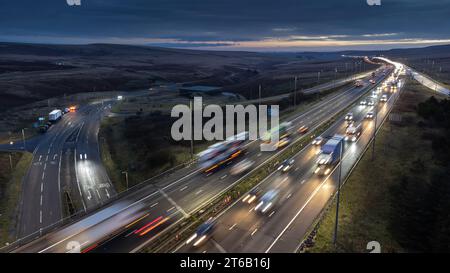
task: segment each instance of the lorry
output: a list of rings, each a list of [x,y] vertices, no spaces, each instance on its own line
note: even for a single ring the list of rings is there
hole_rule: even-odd
[[[58,109],[56,109],[52,111],[49,114],[49,121],[51,122],[55,122],[59,120],[62,116],[62,111]]]
[[[243,132],[237,135],[229,137],[225,140],[214,144],[210,146],[205,150],[197,154],[198,158],[198,162],[201,169],[206,173],[211,173],[219,169],[219,167],[224,166],[231,161],[235,159],[242,154],[245,148],[244,143],[248,138],[248,132]]]
[[[336,164],[340,161],[341,155],[343,148],[343,144],[344,136],[342,135],[336,134],[325,143],[321,148],[319,155],[317,159],[317,166],[314,173],[320,175],[328,175]]]
[[[345,138],[346,141],[351,141],[353,142],[357,140],[357,139],[360,135],[362,131],[362,125],[360,122],[358,125],[352,124],[346,129],[346,133]]]

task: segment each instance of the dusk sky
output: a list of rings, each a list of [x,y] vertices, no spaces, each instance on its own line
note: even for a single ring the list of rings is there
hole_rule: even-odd
[[[382,49],[406,47],[415,47],[440,44],[450,44],[450,0],[381,0],[381,6],[369,6],[365,0],[308,0],[121,0],[81,0],[81,6],[69,6],[65,0],[41,0],[37,1],[21,0],[0,0],[0,41],[17,42],[76,44],[95,43],[114,43],[225,50],[276,51],[323,51],[347,49]]]

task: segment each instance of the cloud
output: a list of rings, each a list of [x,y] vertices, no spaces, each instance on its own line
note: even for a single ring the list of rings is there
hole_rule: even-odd
[[[257,45],[258,51],[264,43],[269,46],[268,50],[292,48],[296,46],[301,50],[315,45],[326,47],[332,43],[344,46],[375,46],[381,41],[384,46],[406,45],[407,41],[412,45],[423,44],[427,41],[444,41],[450,38],[450,31],[446,24],[450,10],[450,0],[398,0],[382,1],[382,5],[375,7],[367,5],[365,0],[322,0],[318,1],[308,0],[185,0],[96,0],[82,1],[81,7],[69,7],[64,0],[43,0],[37,1],[16,0],[2,2],[0,12],[0,39],[9,41],[55,43],[111,42],[122,43],[149,44],[186,47],[240,48],[244,45]]]

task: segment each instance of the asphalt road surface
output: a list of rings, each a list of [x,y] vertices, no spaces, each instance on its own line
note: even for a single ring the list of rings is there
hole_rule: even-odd
[[[62,199],[63,195],[61,189],[63,185],[73,183],[74,176],[80,185],[80,194],[85,202],[85,209],[106,201],[111,195],[115,194],[110,184],[99,155],[97,135],[101,117],[110,108],[98,102],[81,107],[75,112],[67,113],[44,134],[40,136],[33,153],[32,163],[23,181],[23,192],[21,200],[19,227],[19,238],[39,236],[42,230],[58,223],[63,217]],[[74,155],[73,149],[80,151],[89,151],[89,158],[77,165],[78,158],[65,156],[70,151]],[[102,190],[101,194],[97,194],[92,199],[88,198],[92,191],[96,192]],[[76,166],[78,175],[73,176]]]
[[[84,218],[77,222],[45,235],[31,243],[17,249],[20,252],[67,252],[72,250],[74,245],[78,246],[80,251],[105,252],[132,252],[137,251],[172,224],[195,211],[201,206],[237,182],[243,177],[230,175],[230,168],[224,168],[210,175],[203,174],[194,165],[184,169],[159,178],[152,184],[130,193],[102,209]],[[342,89],[335,94],[320,102],[291,119],[295,130],[304,125],[308,126],[311,130],[316,127],[366,93],[374,86],[366,81],[366,86],[358,88],[354,87]],[[258,140],[248,143],[245,154],[242,158],[249,158],[255,161],[255,166],[262,164],[274,156],[276,152],[260,152]],[[377,79],[378,83],[385,77],[378,75]],[[297,138],[302,136],[297,134]]]

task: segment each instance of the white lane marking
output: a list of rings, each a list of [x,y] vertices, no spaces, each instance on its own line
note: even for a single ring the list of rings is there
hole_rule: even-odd
[[[43,197],[41,193],[40,200],[40,205],[42,206],[43,201]]]
[[[40,210],[40,222],[42,225],[42,210]]]
[[[78,177],[77,160],[77,152],[75,147],[74,154],[75,172],[76,179],[78,188],[82,202],[84,209],[85,213],[87,210],[84,200],[80,185],[80,183]],[[49,248],[47,248],[42,251],[44,251]],[[83,124],[84,126],[84,121]]]
[[[306,179],[305,179],[301,181],[301,184],[304,184],[306,181]]]
[[[98,189],[96,189],[96,193],[97,193],[99,199],[101,199],[100,193],[99,193]]]
[[[286,198],[287,199],[288,199],[292,196],[292,192],[291,194],[290,192]]]
[[[272,211],[268,216],[269,217],[271,217],[275,212],[276,211]]]
[[[47,166],[45,162],[43,169],[45,171],[46,170],[46,166]]]
[[[108,200],[110,197],[110,195],[107,188],[105,188],[106,193]]]
[[[227,177],[227,174],[226,174],[221,177],[219,178],[222,180]]]
[[[45,172],[43,172],[42,175],[42,180],[44,180],[45,174]]]
[[[47,154],[45,161],[48,161],[48,156]]]
[[[211,241],[215,246],[221,253],[226,253],[226,250],[218,243],[213,238]]]
[[[234,223],[228,230],[232,231],[231,230],[238,224],[236,223]]]
[[[268,253],[271,249],[286,231],[290,226],[297,218],[298,216],[310,202],[315,196],[317,193],[323,186],[327,181],[329,177],[329,175],[327,178],[323,180],[323,181],[314,191],[310,196],[305,203],[285,227],[282,231],[275,239],[270,246],[266,249],[265,253]],[[331,175],[333,172],[330,174]]]
[[[58,155],[56,154],[54,154],[53,159],[54,161]]]
[[[194,194],[197,195],[201,193],[202,192],[204,191],[201,189]]]
[[[160,203],[157,202],[153,204],[149,207],[152,208],[158,205]]]
[[[168,212],[173,211],[171,210],[175,209],[175,206],[172,207],[166,211]]]
[[[92,196],[89,188],[87,191],[88,195],[87,196],[88,200],[91,200]]]
[[[159,189],[159,191],[167,200],[183,214],[185,218],[189,217],[189,214],[184,211],[178,204],[161,189]]]
[[[256,228],[251,234],[252,237],[258,230],[258,228]]]
[[[41,194],[43,191],[43,183],[41,183]]]
[[[185,186],[181,188],[180,191],[181,192],[188,188],[188,186]]]
[[[42,158],[42,155],[40,155],[38,161],[40,162]]]
[[[126,238],[133,234],[137,229],[134,229],[134,230],[124,236]]]

